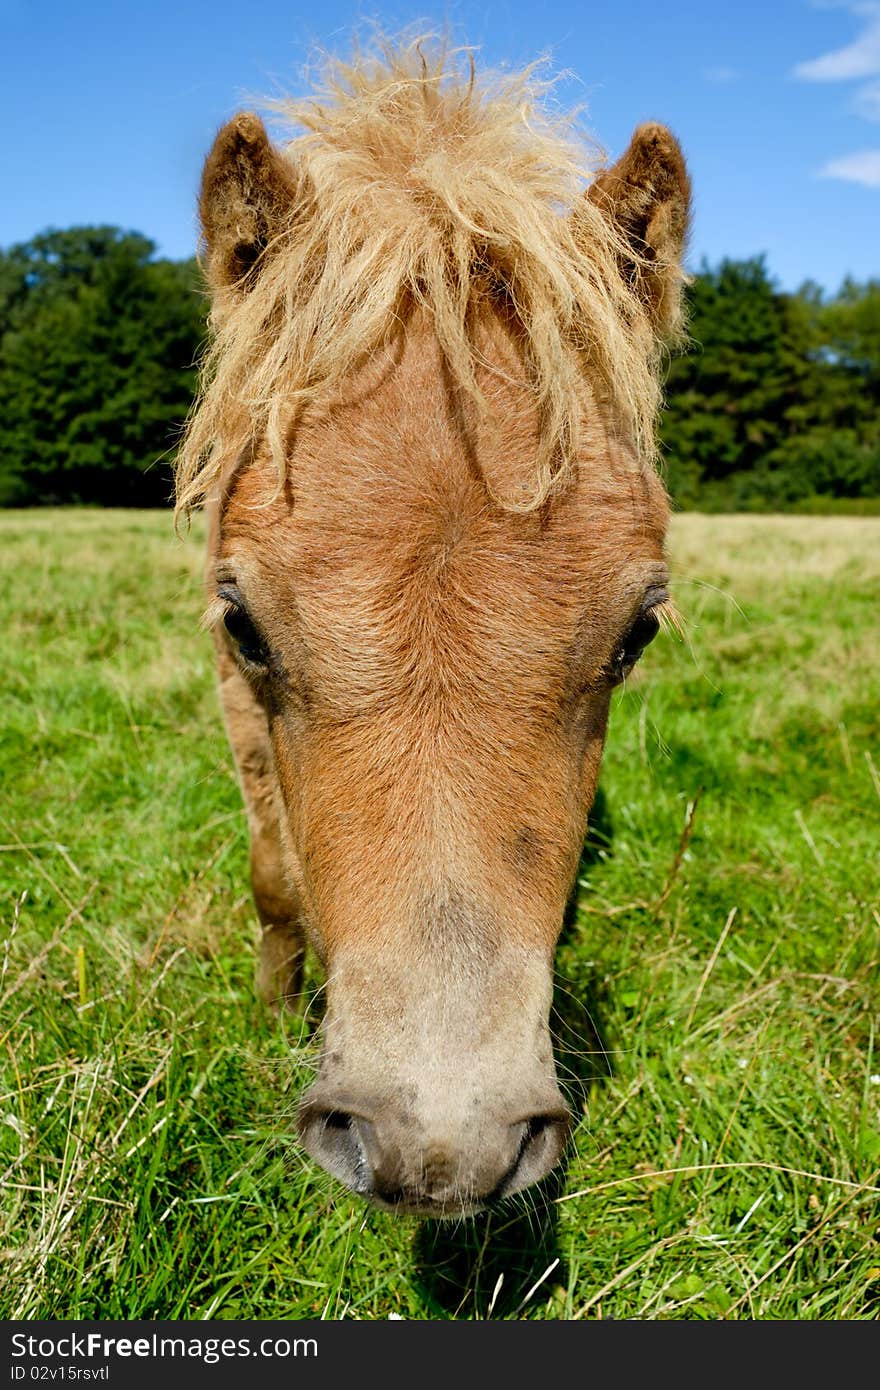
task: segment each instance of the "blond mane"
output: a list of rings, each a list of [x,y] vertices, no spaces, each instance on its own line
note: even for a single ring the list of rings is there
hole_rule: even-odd
[[[428,310],[452,380],[484,416],[487,410],[475,374],[474,324],[502,301],[516,322],[541,421],[533,491],[522,507],[537,506],[566,474],[578,453],[578,406],[585,375],[605,400],[613,425],[648,463],[655,460],[659,343],[641,299],[620,267],[634,260],[633,248],[583,191],[602,161],[596,149],[577,136],[574,121],[548,112],[547,86],[533,70],[476,78],[470,53],[419,40],[358,57],[348,64],[331,60],[311,98],[271,103],[274,111],[299,133],[283,148],[298,195],[262,257],[248,293],[232,285],[215,293],[201,388],[177,460],[177,506],[184,511],[200,501],[242,451],[264,437],[283,481],[291,421],[305,408],[325,403],[366,356],[392,338],[409,304]]]

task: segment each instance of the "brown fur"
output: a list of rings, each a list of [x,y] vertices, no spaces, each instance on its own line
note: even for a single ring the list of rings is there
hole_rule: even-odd
[[[599,772],[615,657],[649,596],[665,584],[666,494],[641,455],[597,346],[581,351],[571,324],[555,340],[546,323],[538,329],[491,253],[471,267],[462,343],[440,326],[443,294],[399,293],[380,337],[353,333],[340,370],[313,377],[322,388],[309,391],[265,366],[289,361],[290,343],[267,341],[294,329],[277,299],[285,276],[305,266],[293,247],[328,196],[336,217],[341,207],[319,176],[322,139],[337,154],[363,149],[365,134],[411,119],[413,92],[433,116],[422,132],[423,168],[448,135],[449,101],[472,136],[473,91],[444,96],[437,66],[413,71],[363,69],[357,106],[319,113],[295,178],[253,117],[239,117],[221,133],[204,171],[201,211],[220,327],[214,370],[181,472],[182,501],[210,489],[209,621],[215,623],[224,710],[248,808],[254,889],[264,933],[261,988],[270,998],[296,994],[306,932],[329,972],[321,1077],[302,1110],[304,1141],[326,1167],[375,1199],[443,1215],[531,1182],[556,1159],[565,1129],[547,1030],[552,955]],[[600,302],[593,325],[619,313],[620,343],[640,344],[652,372],[657,341],[675,330],[688,185],[678,145],[661,127],[648,127],[569,218],[535,215],[545,240],[581,248]],[[556,340],[571,458],[535,502],[535,469],[555,407],[538,367],[540,353]],[[404,211],[382,193],[402,175],[387,140],[361,177],[379,181],[369,214],[379,223],[393,206],[395,238],[423,216],[417,199]],[[262,672],[238,658],[221,622],[238,602],[245,604],[271,658]],[[535,194],[526,128],[518,134],[526,178],[505,188],[514,222]],[[290,283],[288,311],[308,315],[315,287]],[[270,378],[280,396],[271,420],[260,400]],[[499,135],[488,99],[480,128]],[[536,162],[552,150],[539,130]],[[262,379],[249,396],[247,362]],[[560,305],[530,300],[537,317]],[[236,369],[225,376],[223,353],[233,353]],[[221,424],[223,392],[233,425]],[[344,279],[346,261],[327,262]],[[344,292],[355,319],[359,299]]]

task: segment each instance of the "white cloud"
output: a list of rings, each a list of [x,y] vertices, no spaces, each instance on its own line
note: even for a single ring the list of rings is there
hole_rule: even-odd
[[[880,80],[866,84],[857,91],[854,101],[854,108],[859,115],[868,120],[875,121],[880,121]]]
[[[880,72],[880,17],[875,17],[865,28],[853,43],[832,51],[816,59],[798,64],[794,70],[794,76],[802,80],[821,82],[845,81],[874,76]]]
[[[816,8],[843,8],[867,22],[853,42],[814,59],[798,64],[792,71],[796,79],[813,82],[845,82],[862,81],[862,85],[855,91],[852,106],[855,113],[868,120],[880,122],[880,59],[880,0],[830,0],[813,0]],[[841,179],[858,183],[871,188],[880,188],[880,150],[867,150],[831,160],[818,171],[819,177]]]
[[[880,188],[880,149],[858,152],[829,161],[819,171],[819,177],[843,180],[857,183],[870,188]]]

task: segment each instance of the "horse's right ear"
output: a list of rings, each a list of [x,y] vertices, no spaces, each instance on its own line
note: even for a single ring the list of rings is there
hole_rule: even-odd
[[[258,276],[260,257],[279,231],[287,224],[300,196],[295,167],[272,146],[261,119],[253,113],[243,111],[222,127],[205,162],[200,189],[199,206],[208,281],[214,292],[237,288],[245,294]]]

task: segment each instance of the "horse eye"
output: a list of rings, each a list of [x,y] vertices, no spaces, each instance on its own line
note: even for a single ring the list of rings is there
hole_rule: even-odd
[[[655,611],[665,599],[652,596],[649,606],[643,609],[630,628],[615,654],[610,667],[610,676],[613,684],[620,684],[632,670],[646,647],[651,643],[659,630],[660,623]]]
[[[241,602],[229,592],[221,591],[221,597],[225,599],[228,606],[223,616],[223,624],[226,631],[236,646],[243,660],[254,666],[264,667],[268,665],[269,653],[264,640]]]

